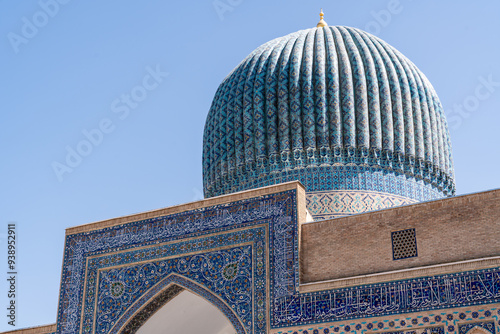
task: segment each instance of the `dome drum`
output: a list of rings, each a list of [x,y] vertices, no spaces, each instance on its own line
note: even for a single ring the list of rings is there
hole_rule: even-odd
[[[258,180],[267,175],[273,175],[279,178],[288,171],[297,169],[306,174],[314,167],[326,167],[336,169],[345,166],[358,166],[371,167],[377,170],[382,170],[393,172],[424,181],[441,191],[447,196],[454,193],[453,181],[444,173],[430,163],[414,157],[388,151],[361,149],[362,150],[336,148],[332,150],[323,147],[320,151],[311,149],[307,152],[296,150],[292,154],[286,152],[266,158],[258,158],[256,162],[249,162],[228,170],[221,168],[220,173],[214,173],[215,182],[205,186],[206,197],[211,197],[243,190],[250,188],[242,186],[241,180]],[[307,189],[312,191],[317,189]]]

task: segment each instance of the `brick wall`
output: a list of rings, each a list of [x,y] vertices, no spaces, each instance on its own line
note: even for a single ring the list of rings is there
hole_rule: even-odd
[[[301,265],[301,282],[306,283],[432,265],[500,255],[500,189],[490,191],[401,207],[320,222],[302,224],[300,257]],[[393,260],[391,232],[415,227],[418,256],[412,258]]]

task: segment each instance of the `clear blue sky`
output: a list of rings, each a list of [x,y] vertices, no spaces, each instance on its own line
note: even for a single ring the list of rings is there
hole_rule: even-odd
[[[0,310],[7,306],[6,292],[5,235],[8,222],[17,222],[19,242],[18,325],[24,327],[55,322],[64,242],[64,230],[68,227],[201,199],[202,187],[201,159],[203,126],[211,101],[219,83],[252,50],[269,40],[316,25],[321,6],[328,24],[353,26],[374,33],[402,52],[424,72],[434,86],[448,114],[453,148],[458,195],[500,187],[500,2],[496,0],[482,1],[394,1],[263,1],[259,0],[155,1],[64,1],[55,8],[54,0],[4,1],[0,2],[0,52],[1,114],[0,149],[3,159],[0,169],[0,227]],[[64,164],[69,151],[79,149],[88,154],[79,161],[73,158],[71,170],[54,171],[54,165]],[[127,105],[121,96],[132,92],[141,102]],[[92,147],[81,146],[86,132],[94,135]],[[0,315],[0,330],[12,329]],[[108,131],[100,138],[93,130]]]

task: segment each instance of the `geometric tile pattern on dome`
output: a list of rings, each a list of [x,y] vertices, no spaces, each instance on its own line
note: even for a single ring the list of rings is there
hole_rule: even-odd
[[[425,201],[444,197],[442,193],[423,180],[418,180],[396,171],[389,171],[374,167],[362,166],[337,166],[329,167],[321,166],[319,167],[295,168],[278,173],[262,174],[252,180],[240,180],[226,183],[223,187],[231,187],[228,191],[233,192],[297,180],[303,184],[307,192],[328,191],[337,189],[346,190],[363,190],[394,194],[400,196],[412,198],[418,201]]]
[[[418,256],[417,251],[416,233],[414,228],[412,229],[408,229],[397,231],[391,232],[392,245],[393,255],[393,260],[409,258]]]
[[[295,191],[285,191],[280,193],[112,226],[105,228],[66,236],[58,313],[57,334],[84,333],[115,333],[138,311],[170,284],[175,284],[195,292],[213,303],[231,322],[238,333],[266,333],[268,329],[301,326],[312,326],[319,323],[338,322],[370,322],[369,318],[435,310],[488,304],[500,302],[500,268],[495,268],[371,284],[306,293],[299,292],[299,227],[297,215],[297,195]]]
[[[340,217],[355,214],[372,211],[415,203],[417,201],[412,199],[385,193],[381,193],[363,190],[359,191],[345,191],[340,190],[336,191],[310,192],[306,194],[306,204],[307,208],[315,220],[322,220]]]
[[[217,90],[205,123],[203,150],[203,179],[205,196],[210,197],[287,181],[290,174],[296,170],[305,175],[298,178],[306,187],[306,191],[345,189],[334,185],[332,175],[324,176],[324,180],[331,182],[331,186],[323,189],[311,188],[305,181],[305,176],[316,177],[315,166],[333,170],[349,166],[374,168],[379,171],[395,172],[413,180],[421,180],[444,197],[455,192],[450,140],[443,109],[436,92],[423,73],[396,49],[371,34],[349,27],[336,26],[303,30],[271,41],[257,48],[226,77]],[[367,186],[366,190],[389,192]],[[400,194],[413,199],[412,195]]]
[[[318,167],[294,169],[278,174],[263,175],[250,182],[242,181],[233,185],[229,192],[234,192],[252,188],[257,188],[283,182],[298,180],[305,186],[308,194],[315,193],[322,193],[337,192],[330,189],[343,189],[346,193],[350,191],[362,193],[363,191],[373,194],[378,193],[385,198],[373,198],[374,204],[380,199],[386,202],[385,205],[371,205],[371,199],[367,197],[368,203],[363,203],[367,211],[346,207],[345,214],[337,213],[335,208],[329,208],[320,202],[316,204],[318,218],[313,212],[313,217],[318,220],[338,217],[355,213],[359,213],[408,204],[442,198],[443,194],[422,180],[417,180],[400,173],[381,170],[373,167],[359,166],[345,166],[336,168],[324,167]],[[231,186],[230,182],[224,186]],[[312,198],[308,195],[308,201]],[[325,197],[324,201],[329,201]]]

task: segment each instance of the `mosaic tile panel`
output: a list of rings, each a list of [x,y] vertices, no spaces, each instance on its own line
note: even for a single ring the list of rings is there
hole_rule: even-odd
[[[475,327],[481,327],[485,334],[490,333],[494,334],[500,325],[498,318],[499,311],[497,307],[487,308],[480,307],[474,308],[467,307],[437,312],[423,312],[406,315],[397,314],[392,317],[361,319],[318,324],[279,330],[272,332],[278,334],[346,334],[350,333],[355,334],[370,333],[391,334],[465,334],[471,329]]]
[[[500,301],[500,268],[483,270],[405,280],[369,285],[365,285],[326,291],[322,291],[291,296],[276,299],[274,305],[273,325],[277,327],[351,319],[423,311],[431,309],[450,308],[468,305],[475,305],[485,303],[492,303]]]
[[[363,191],[326,191],[322,192],[311,192],[306,194],[306,202],[307,208],[315,220],[319,220],[328,219],[366,212],[415,203],[415,200],[399,196],[382,193]]]
[[[279,194],[181,213],[67,236],[66,241],[58,316],[58,333],[76,333],[81,328],[83,332],[91,332],[95,323],[93,315],[104,317],[101,326],[116,325],[124,308],[154,289],[150,285],[160,279],[161,263],[157,261],[151,277],[147,275],[147,263],[137,267],[136,263],[172,255],[179,260],[194,252],[199,252],[198,258],[209,255],[213,248],[233,246],[252,241],[254,270],[251,277],[240,283],[240,288],[253,290],[252,302],[240,308],[239,312],[231,311],[239,322],[245,321],[244,326],[251,328],[248,332],[263,333],[268,325],[267,300],[295,293],[298,286],[298,263],[296,200],[295,191],[287,191]],[[216,283],[209,283],[193,273],[181,272],[183,280],[188,277],[207,290],[206,298],[210,300],[210,295],[218,295]],[[109,277],[124,277],[116,280],[100,278],[99,274],[104,268],[119,265],[124,267]],[[137,284],[133,284],[136,290],[124,293],[127,286],[122,279],[133,272]],[[228,263],[229,267],[222,267],[217,273],[230,279],[236,268],[233,263]],[[106,305],[99,314],[95,300],[100,301]],[[240,296],[234,293],[217,299],[226,300]],[[197,291],[187,283],[177,284]],[[117,298],[129,298],[114,304]],[[269,230],[267,238],[262,228]],[[263,277],[270,277],[271,282],[266,282]],[[110,328],[98,328],[104,333]],[[234,316],[230,313],[226,313],[228,319]],[[267,297],[268,285],[271,296]],[[110,308],[118,312],[109,313]],[[253,314],[252,318],[248,319],[248,314]],[[219,308],[224,312],[223,304]],[[266,264],[267,255],[270,262]]]
[[[242,327],[241,320],[247,327],[246,332],[260,332],[251,330],[253,319],[249,318],[254,312],[257,318],[256,327],[265,328],[265,311],[263,307],[266,296],[265,288],[267,284],[265,277],[267,271],[264,258],[267,252],[264,247],[266,245],[265,228],[247,229],[242,231],[230,232],[187,241],[172,242],[165,245],[153,246],[149,248],[102,255],[89,259],[86,272],[87,278],[84,309],[83,332],[116,333],[134,310],[143,304],[135,302],[142,298],[144,303],[164,286],[175,282],[203,296],[220,308],[222,312],[225,308],[230,312],[223,312],[232,321],[235,328]],[[247,247],[244,251],[239,248],[233,248],[226,250],[208,251],[221,245],[238,244],[252,241],[254,244],[254,253]],[[182,275],[180,279],[171,280],[172,273]],[[206,288],[201,289],[190,282],[186,278]],[[153,261],[167,256],[171,259],[160,261]],[[117,269],[104,270],[105,268],[121,266]],[[194,252],[197,254],[189,256],[180,255]],[[255,295],[250,295],[250,286]],[[133,265],[140,260],[141,265]],[[251,270],[253,262],[256,270]],[[241,333],[245,332],[242,328]]]
[[[475,327],[479,327],[486,330],[488,332],[492,334],[495,334],[495,325],[494,321],[485,321],[481,322],[477,322],[464,324],[459,325],[459,334],[467,334],[467,332],[471,329]]]
[[[93,310],[96,314],[86,314],[85,323],[95,323],[95,333],[114,333],[111,329],[128,308],[139,298],[161,281],[174,273],[198,283],[221,299],[228,305],[246,327],[247,332],[251,332],[253,323],[252,314],[252,304],[262,303],[266,294],[263,288],[257,291],[263,297],[255,302],[252,293],[252,279],[260,281],[260,286],[265,287],[265,270],[257,271],[252,271],[252,251],[251,246],[246,246],[163,260],[106,270],[99,270],[95,293],[86,302],[86,310]],[[262,257],[257,265],[264,269],[264,263]],[[134,254],[122,253],[118,257],[135,256]],[[262,241],[262,246],[255,251],[264,254]],[[149,252],[159,253],[157,249],[150,249]],[[83,333],[91,332],[89,327]],[[99,263],[106,260],[99,259]],[[114,261],[117,265],[121,261]],[[93,306],[87,309],[87,305]],[[120,288],[116,289],[117,284]]]
[[[154,309],[154,296],[158,294],[163,289],[171,284],[178,285],[190,290],[208,301],[218,308],[227,318],[236,330],[237,333],[245,333],[245,327],[241,322],[239,318],[227,304],[207,289],[182,276],[180,276],[174,273],[169,275],[146,293],[139,297],[132,306],[125,311],[122,316],[118,318],[116,322],[110,321],[113,322],[112,326],[108,333],[112,334],[121,333],[120,329],[126,324],[126,328],[131,324],[137,324],[138,316],[137,311],[144,305],[150,306]],[[258,322],[256,327],[259,329],[263,328],[262,322]],[[255,330],[254,332],[258,333],[262,330]],[[157,307],[153,310],[156,311]]]

